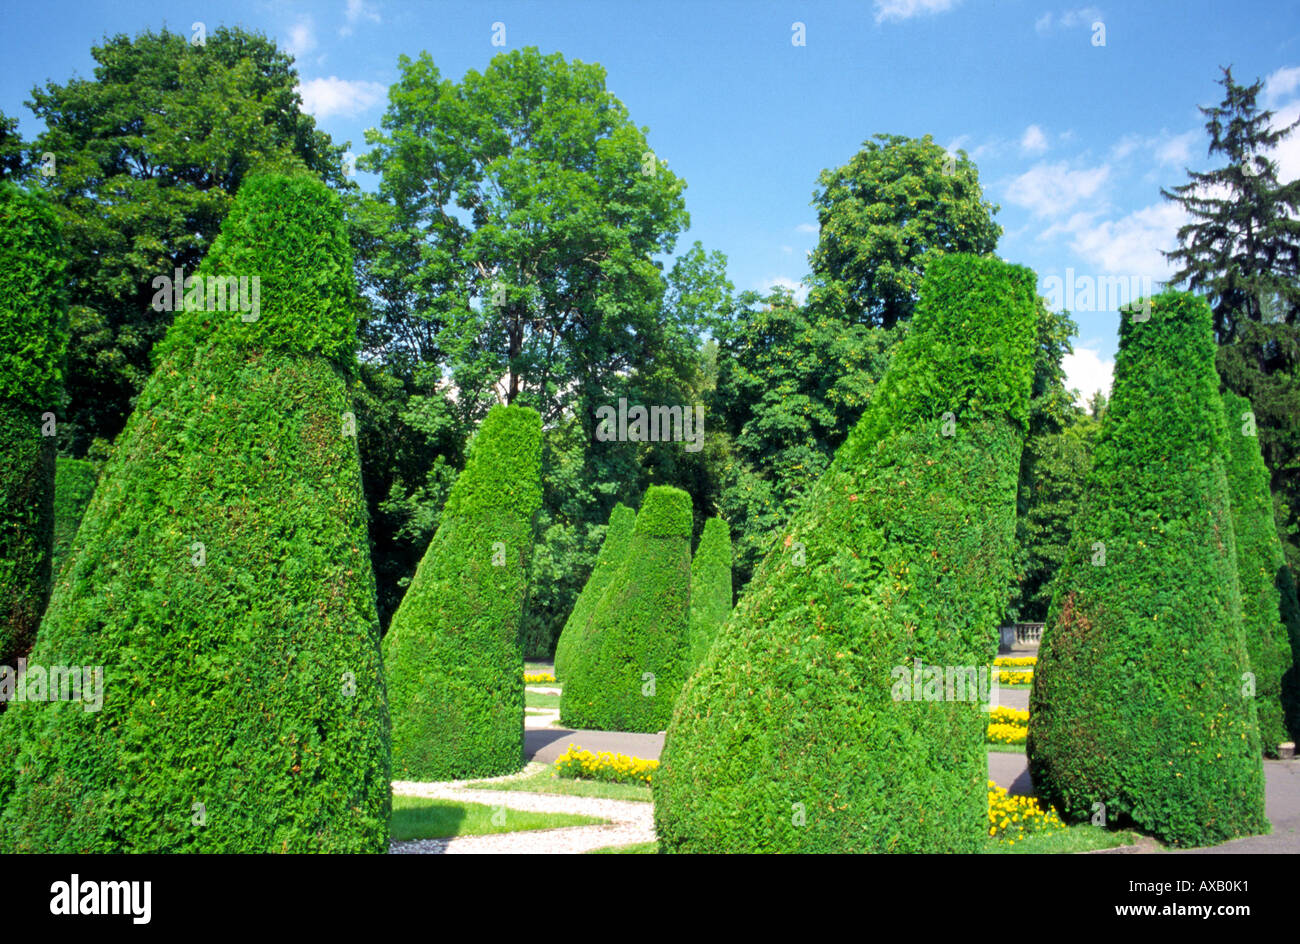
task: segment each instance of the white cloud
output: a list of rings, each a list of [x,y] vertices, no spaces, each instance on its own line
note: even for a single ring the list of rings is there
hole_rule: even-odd
[[[795,231],[801,233],[816,234],[819,232],[819,228],[818,224],[812,223],[802,223],[795,226]]]
[[[1076,402],[1080,405],[1086,405],[1088,399],[1099,389],[1109,397],[1113,377],[1114,361],[1103,359],[1099,353],[1089,348],[1076,346],[1073,353],[1065,355],[1062,359],[1066,388],[1078,391]]]
[[[1300,67],[1281,67],[1266,78],[1263,93],[1266,106],[1271,107],[1285,100],[1300,88]]]
[[[363,20],[367,20],[376,23],[381,23],[379,12],[363,0],[347,0],[345,12],[346,25],[340,28],[339,35],[344,36],[351,35],[355,26]]]
[[[1155,281],[1166,281],[1174,271],[1161,252],[1177,249],[1177,230],[1188,219],[1180,205],[1167,201],[1142,208],[1116,220],[1097,220],[1078,213],[1064,228],[1072,232],[1071,248],[1084,259],[1098,266],[1102,272],[1150,278]]]
[[[1056,29],[1067,29],[1082,26],[1091,27],[1092,23],[1103,20],[1103,13],[1095,6],[1066,11],[1054,16],[1051,12],[1042,14],[1035,22],[1035,31],[1042,36]]]
[[[1157,142],[1154,149],[1154,157],[1159,164],[1184,168],[1191,162],[1191,148],[1202,137],[1202,133],[1197,131],[1190,131],[1183,134],[1169,137]]]
[[[313,21],[309,16],[298,21],[289,31],[289,36],[285,44],[286,50],[296,59],[300,59],[313,50],[317,45]]]
[[[1049,146],[1045,135],[1040,127],[1034,123],[1026,128],[1021,138],[1020,144],[1022,151],[1032,154],[1039,154],[1045,152]]]
[[[758,290],[766,294],[778,286],[789,290],[793,293],[796,300],[801,305],[806,302],[808,291],[807,286],[786,276],[777,276],[767,279],[760,283]]]
[[[874,20],[878,23],[888,20],[895,21],[907,20],[920,15],[945,12],[953,8],[959,0],[875,0],[876,15]]]
[[[355,115],[384,100],[387,90],[381,83],[365,81],[350,81],[331,76],[311,80],[303,83],[298,90],[302,97],[304,111],[318,118],[323,118],[334,114]]]
[[[1012,180],[1006,189],[1006,198],[1012,203],[1030,210],[1037,216],[1052,217],[1061,215],[1082,201],[1094,197],[1109,177],[1110,167],[1104,164],[1090,169],[1071,170],[1064,161],[1053,164],[1039,163],[1028,171]]]
[[[1270,156],[1278,164],[1278,177],[1280,182],[1286,183],[1300,178],[1300,128],[1281,141]],[[1272,123],[1274,128],[1283,128],[1295,123],[1300,116],[1300,101],[1296,101],[1277,110]]]

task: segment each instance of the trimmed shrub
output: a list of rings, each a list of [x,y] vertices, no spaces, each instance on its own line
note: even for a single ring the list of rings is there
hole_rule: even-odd
[[[995,656],[997,623],[1011,580],[1018,473],[1029,402],[1038,313],[1033,272],[990,258],[948,254],[929,263],[913,322],[861,419],[789,524],[774,540],[756,575],[678,700],[653,788],[661,852],[971,852],[980,850],[987,826],[986,718],[971,691],[956,690],[957,668],[966,684]],[[913,699],[912,676],[932,678],[918,663],[940,669],[940,684],[925,686],[946,700]],[[945,666],[953,669],[953,691],[944,693]]]
[[[559,637],[554,658],[555,677],[562,681],[565,677],[574,649],[582,646],[586,627],[591,614],[614,575],[622,565],[629,547],[635,520],[635,513],[621,502],[616,504],[611,512],[602,544],[592,571],[571,612]]]
[[[1267,756],[1277,756],[1277,745],[1294,738],[1298,732],[1287,728],[1287,719],[1296,717],[1295,705],[1283,706],[1283,680],[1292,674],[1293,659],[1290,634],[1281,614],[1295,609],[1294,586],[1288,581],[1279,581],[1279,575],[1288,574],[1275,524],[1269,474],[1263,459],[1255,429],[1253,409],[1248,399],[1227,391],[1223,396],[1228,448],[1225,453],[1227,478],[1236,546],[1236,563],[1241,596],[1245,642],[1256,687],[1256,706],[1262,749]],[[1296,692],[1288,684],[1287,701],[1293,701]],[[1287,606],[1281,598],[1284,591],[1291,591]]]
[[[728,524],[722,518],[712,518],[706,522],[691,566],[691,589],[687,676],[702,662],[718,631],[731,613],[733,597],[732,578],[732,546]]]
[[[585,634],[571,658],[560,701],[561,722],[576,728],[641,732],[663,731],[685,678],[690,597],[692,502],[687,492],[668,486],[651,486],[645,494],[624,562],[593,611]]]
[[[1201,845],[1264,829],[1263,778],[1254,702],[1243,690],[1243,675],[1248,669],[1224,456],[1226,431],[1216,372],[1210,310],[1202,298],[1171,291],[1148,299],[1149,311],[1134,304],[1123,313],[1112,395],[1045,627],[1031,694],[1027,751],[1034,788],[1069,820],[1084,821],[1104,807],[1108,824],[1131,823],[1169,844]]]
[[[388,724],[360,466],[345,375],[354,365],[350,352],[328,345],[329,356],[314,351],[315,338],[352,336],[356,321],[350,254],[339,200],[318,179],[265,174],[246,179],[201,271],[216,276],[261,276],[261,320],[245,323],[237,312],[190,310],[178,313],[159,360],[105,466],[55,589],[32,659],[33,664],[98,667],[103,703],[96,711],[83,687],[81,701],[15,702],[0,720],[0,743],[17,762],[0,768],[0,840],[9,850],[68,852],[385,852],[391,802]]]
[[[53,573],[58,574],[94,490],[97,476],[93,463],[89,461],[59,457],[56,461],[54,499],[53,550]]]
[[[518,633],[527,589],[526,575],[533,544],[533,519],[541,504],[540,464],[541,422],[536,410],[500,405],[492,407],[470,446],[465,467],[452,487],[436,532],[392,621],[384,646],[393,729],[394,776],[400,779],[431,781],[493,776],[515,772],[523,766],[524,664]]]
[[[0,660],[11,663],[30,649],[50,592],[54,510],[54,440],[42,416],[55,413],[60,404],[68,331],[62,284],[64,252],[55,213],[43,198],[7,183],[0,185]]]

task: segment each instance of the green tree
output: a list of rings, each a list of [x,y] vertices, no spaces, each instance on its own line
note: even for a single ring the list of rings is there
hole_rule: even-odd
[[[54,212],[44,198],[0,180],[0,660],[10,661],[27,653],[33,643],[50,590],[54,516],[55,451],[49,421],[61,403],[68,332],[64,284],[64,246]]]
[[[624,562],[630,546],[636,513],[620,502],[615,505],[608,522],[594,567],[565,624],[555,650],[554,666],[556,678],[563,681],[573,657],[573,653],[585,631],[588,620],[609,584]]]
[[[0,768],[0,843],[10,852],[383,852],[388,845],[391,796],[389,733],[359,462],[346,381],[355,367],[356,308],[340,201],[314,176],[269,174],[247,178],[199,274],[216,279],[255,274],[261,281],[259,317],[251,321],[207,303],[179,313],[158,351],[159,363],[109,458],[56,585],[32,657],[32,664],[95,667],[76,700],[14,702],[0,719],[0,746],[13,761]]]
[[[706,523],[692,562],[689,635],[689,654],[687,676],[701,664],[718,632],[729,616],[733,605],[731,537],[727,523],[722,518],[710,518]]]
[[[911,316],[929,252],[992,253],[1003,230],[992,220],[999,207],[984,200],[977,169],[962,150],[952,156],[927,135],[919,139],[879,133],[844,166],[820,173],[813,203],[818,212],[821,236],[811,258],[813,272],[827,281],[842,296],[845,315],[851,321],[889,327]]]
[[[692,513],[690,495],[677,488],[654,485],[646,491],[624,562],[605,590],[570,658],[560,705],[562,723],[578,728],[648,732],[663,731],[685,679],[690,605],[690,544]]]
[[[1215,336],[1218,342],[1217,367],[1225,388],[1251,401],[1257,416],[1260,447],[1269,470],[1279,524],[1293,572],[1300,568],[1300,180],[1281,183],[1271,153],[1300,123],[1273,128],[1274,113],[1260,108],[1257,101],[1263,82],[1242,85],[1235,82],[1228,68],[1220,80],[1225,96],[1218,105],[1199,109],[1206,117],[1210,156],[1219,155],[1224,165],[1205,172],[1189,172],[1189,182],[1161,193],[1179,204],[1192,220],[1178,230],[1179,248],[1166,255],[1179,268],[1171,281],[1206,295],[1212,307]]]
[[[1088,820],[1104,805],[1108,824],[1128,822],[1172,845],[1204,845],[1264,829],[1263,778],[1254,700],[1242,693],[1243,675],[1248,668],[1224,455],[1226,433],[1215,371],[1211,313],[1203,298],[1171,291],[1130,307],[1122,315],[1113,390],[1065,562],[1060,569],[1030,697],[1028,756],[1035,789],[1069,820]]]
[[[292,59],[263,35],[223,26],[209,33],[203,46],[191,45],[188,36],[164,31],[110,37],[92,49],[94,77],[34,89],[28,106],[46,126],[30,150],[54,155],[54,176],[39,178],[59,210],[67,244],[72,332],[69,369],[69,414],[61,426],[60,449],[66,454],[82,456],[93,446],[97,455],[106,451],[152,370],[151,350],[170,325],[173,312],[152,310],[153,279],[181,268],[190,276],[212,244],[239,188],[253,166],[302,164],[335,185],[343,185],[342,154],[302,111]]]
[[[383,644],[393,725],[394,774],[402,779],[447,780],[512,773],[523,765],[524,685],[519,629],[527,589],[526,573],[533,546],[533,518],[541,503],[540,465],[541,425],[537,412],[529,408],[498,405],[489,412],[470,446],[466,465],[453,486],[437,531],[393,619]]]
[[[57,575],[66,557],[77,529],[93,494],[97,477],[94,464],[88,461],[59,457],[56,461],[55,477],[52,574]]]
[[[26,171],[25,145],[18,130],[18,119],[7,116],[0,110],[0,181],[16,182],[22,180]]]
[[[889,350],[905,326],[890,331],[849,323],[824,294],[808,305],[799,305],[789,291],[779,287],[765,297],[749,291],[738,296],[734,314],[718,329],[717,386],[709,400],[709,416],[720,416],[727,442],[718,473],[721,483],[718,507],[736,533],[735,580],[738,591],[744,588],[774,535],[781,528],[804,493],[827,468],[836,449],[859,418],[885,368]]]
[[[1245,642],[1255,680],[1256,707],[1262,747],[1266,756],[1277,756],[1277,745],[1300,736],[1300,728],[1288,729],[1300,716],[1291,648],[1300,628],[1294,619],[1298,609],[1294,583],[1285,564],[1274,520],[1268,473],[1260,451],[1255,416],[1248,400],[1231,393],[1223,394],[1223,405],[1227,433],[1225,459],[1236,546],[1237,572],[1241,594]],[[1283,621],[1290,616],[1291,627]]]
[[[659,848],[668,851],[975,851],[987,829],[986,719],[965,684],[997,651],[993,629],[1010,581],[1020,452],[1028,420],[1038,309],[1033,272],[992,259],[951,253],[929,264],[914,319],[861,419],[784,531],[777,534],[750,586],[679,698],[653,785]],[[970,667],[959,695],[911,698],[914,659],[930,667]]]

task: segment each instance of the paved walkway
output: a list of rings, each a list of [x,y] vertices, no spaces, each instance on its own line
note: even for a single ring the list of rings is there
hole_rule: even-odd
[[[434,783],[393,781],[393,794],[475,802],[498,808],[551,813],[571,813],[600,817],[610,821],[604,825],[573,826],[542,830],[525,830],[487,835],[391,842],[389,852],[396,854],[563,854],[585,853],[599,848],[655,841],[651,803],[584,797],[468,788],[465,781]],[[544,765],[530,764],[518,774],[492,779],[499,781],[526,777],[538,771]]]

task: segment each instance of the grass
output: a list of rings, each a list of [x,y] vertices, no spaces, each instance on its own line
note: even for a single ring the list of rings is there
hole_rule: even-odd
[[[999,689],[1003,690],[1026,691],[1030,691],[1032,688],[1032,684],[1015,684],[999,683]]]
[[[1080,824],[1050,833],[1034,834],[1012,845],[992,839],[986,840],[984,854],[1070,854],[1119,847],[1136,843],[1139,838],[1137,834],[1128,830],[1111,831],[1091,824]]]
[[[624,784],[556,777],[553,765],[548,765],[535,773],[521,778],[487,783],[477,783],[472,786],[477,789],[529,792],[644,802],[651,802],[650,787],[637,784]]]
[[[658,850],[657,842],[648,842],[646,843],[637,843],[619,846],[610,846],[589,850],[589,854],[619,854],[623,853],[636,854],[656,854]]]
[[[560,695],[540,693],[526,688],[525,697],[525,702],[526,708],[546,708],[557,709],[560,705]]]
[[[993,752],[1025,754],[1025,747],[1023,743],[1019,744],[987,743],[985,745],[987,751]]]
[[[433,839],[606,823],[605,819],[574,814],[530,812],[452,800],[404,796],[394,796],[390,838],[395,840]]]

